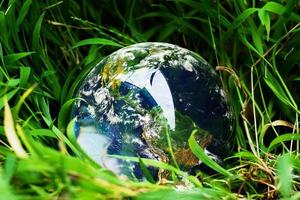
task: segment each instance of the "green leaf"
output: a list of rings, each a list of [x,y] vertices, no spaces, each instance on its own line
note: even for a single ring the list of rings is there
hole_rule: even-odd
[[[257,51],[258,51],[260,55],[263,55],[263,46],[262,35],[257,28],[252,22],[250,26],[251,28],[251,33],[252,39]]]
[[[32,3],[32,0],[26,0],[23,4],[20,10],[19,15],[16,21],[17,27],[21,27],[20,26],[24,20],[24,19],[28,12]]]
[[[69,100],[63,104],[63,105],[59,112],[58,117],[58,127],[63,133],[65,129],[65,127],[66,127],[70,117],[71,113],[72,106],[75,100],[76,99],[71,99]]]
[[[52,117],[50,113],[50,110],[49,99],[46,99],[48,98],[38,96],[39,105],[40,109],[43,114],[44,118],[48,118],[46,119],[50,121],[48,122],[52,121],[50,122],[53,123]]]
[[[227,192],[216,189],[207,188],[195,189],[183,188],[186,186],[182,186],[184,191],[180,191],[168,189],[153,191],[146,192],[142,194],[138,195],[139,196],[134,199],[139,200],[158,200],[156,199],[163,200],[189,200],[220,199],[236,199],[232,196],[230,194],[229,196]]]
[[[46,12],[43,12],[38,19],[35,26],[33,30],[33,33],[32,46],[35,51],[38,51],[39,47],[40,33],[43,20],[45,13]]]
[[[21,198],[14,193],[11,187],[5,178],[5,176],[3,172],[3,170],[4,169],[0,168],[0,182],[1,194],[1,198],[7,200],[16,200],[23,199]]]
[[[17,87],[17,86],[20,82],[20,80],[18,79],[9,79],[7,83],[3,85],[10,87]]]
[[[275,138],[270,144],[268,148],[268,152],[272,151],[273,150],[281,143],[287,141],[300,140],[300,134],[287,133],[287,134],[280,135]]]
[[[256,53],[259,57],[262,57],[263,56],[262,51],[261,39],[259,39],[260,41],[258,42],[257,40],[255,45],[258,46],[259,46],[260,50],[259,50],[252,45],[253,44],[249,42],[245,36],[240,36],[241,42],[244,43],[245,46]],[[257,39],[259,36],[257,37],[257,33],[256,32],[256,36],[252,36],[252,37],[255,42],[256,37]],[[255,31],[253,30],[251,30],[251,33],[255,33]],[[263,59],[266,61],[264,58]]]
[[[239,157],[237,158],[249,160],[255,162],[260,162],[258,158],[251,152],[247,151],[241,151],[236,153],[235,152],[234,157]]]
[[[76,140],[75,131],[74,133],[75,121],[77,119],[73,118],[74,119],[70,120],[69,124],[67,126],[67,131],[66,129],[67,135],[67,136],[72,144],[73,144],[77,147],[79,146]]]
[[[44,80],[46,80],[48,84],[51,88],[51,90],[56,99],[59,100],[61,92],[61,86],[59,80],[60,77],[56,74],[58,74],[58,72],[55,68],[52,63],[46,56],[42,55],[40,57],[44,64],[47,68],[48,69],[44,71],[41,76]]]
[[[278,177],[279,180],[277,186],[281,194],[285,199],[289,199],[290,197],[293,193],[292,186],[293,176],[292,169],[293,171],[293,166],[292,161],[289,154],[285,154],[285,155],[279,157],[277,165],[278,175],[277,173]]]
[[[9,33],[7,29],[7,27],[6,16],[4,12],[0,11],[0,28],[1,32],[0,30],[1,41],[5,44],[2,46],[7,47],[8,47],[9,43]]]
[[[0,109],[1,111],[4,106],[5,98],[8,102],[13,96],[16,96],[14,95],[18,92],[19,88],[16,88],[16,89],[9,91],[11,92],[6,93],[6,95],[0,98]]]
[[[118,47],[123,47],[122,45],[117,43],[114,41],[102,38],[88,38],[90,39],[86,39],[78,42],[74,45],[73,44],[72,49],[87,45],[102,45]]]
[[[20,87],[26,88],[25,87],[30,76],[31,70],[31,68],[29,67],[20,67]]]
[[[57,138],[56,134],[51,130],[47,129],[34,129],[29,132],[31,136],[35,137],[39,136],[43,137],[45,136],[55,138]]]
[[[21,52],[23,53],[18,53],[10,54],[6,56],[4,56],[4,61],[6,65],[11,65],[23,58],[24,58],[34,53],[35,52]]]
[[[231,25],[230,29],[232,30],[240,26],[243,22],[247,20],[248,16],[249,17],[259,9],[256,8],[249,8],[245,10],[239,15],[239,16],[235,18]]]
[[[76,87],[78,83],[74,81],[75,77],[74,79],[75,74],[77,74],[76,77],[77,78],[81,75],[79,74],[78,76],[77,72],[78,74],[78,69],[75,68],[71,71],[70,71],[64,82],[61,92],[61,96],[60,100],[61,104],[62,104],[68,100],[68,93],[71,92],[71,86],[74,87]],[[73,94],[69,95],[73,97],[75,95]]]
[[[180,170],[173,166],[163,162],[155,160],[150,159],[133,157],[118,155],[107,155],[110,157],[117,158],[123,160],[138,162],[139,162],[139,159],[142,159],[145,164],[145,165],[149,166],[158,167],[158,168],[167,170],[175,173],[187,179],[197,186],[198,187],[202,187],[202,186],[201,182],[196,178],[198,177],[188,175],[187,173]]]
[[[270,88],[277,98],[285,104],[290,106],[294,108],[294,107],[287,96],[280,84],[274,77],[271,73],[267,72],[266,77],[264,79],[269,88]]]
[[[139,165],[143,173],[147,180],[151,183],[155,183],[155,181],[152,176],[150,172],[149,171],[141,158],[139,158]]]
[[[58,138],[65,143],[66,143],[75,154],[80,155],[79,151],[78,150],[68,138],[55,126],[53,124],[51,120],[46,118],[47,117],[42,116],[44,121],[45,121],[45,122],[54,133],[57,137]]]
[[[32,86],[25,91],[20,98],[15,107],[14,114],[17,116],[19,112],[21,107],[25,101],[25,100],[33,91],[37,85],[34,85]]]
[[[36,153],[35,149],[33,145],[34,144],[33,139],[31,136],[26,133],[25,132],[21,126],[17,122],[16,124],[16,128],[18,135],[22,141],[22,142],[31,156],[37,155],[36,154]]]
[[[15,172],[16,166],[16,158],[13,156],[7,156],[5,162],[5,180],[9,183],[11,180]]]
[[[262,25],[264,25],[266,29],[267,35],[267,41],[269,41],[270,31],[270,17],[269,15],[265,10],[261,9],[258,11],[258,15]]]
[[[171,22],[165,25],[164,28],[161,29],[159,33],[159,36],[157,40],[159,41],[163,41],[176,31],[178,28],[177,23],[176,25],[175,21],[171,21]]]
[[[233,176],[233,174],[232,174],[218,164],[210,158],[198,144],[194,137],[195,131],[191,134],[191,135],[188,141],[189,145],[190,148],[196,157],[206,165],[212,169],[226,176]]]
[[[267,11],[272,12],[276,14],[281,15],[286,11],[286,7],[278,3],[272,1],[267,3],[263,6],[263,8],[262,9]]]

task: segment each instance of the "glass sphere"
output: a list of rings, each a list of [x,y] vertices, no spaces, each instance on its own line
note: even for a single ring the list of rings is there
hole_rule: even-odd
[[[201,57],[195,53],[175,45],[164,43],[149,42],[137,44],[120,49],[105,58],[95,66],[83,82],[77,95],[78,99],[74,105],[73,114],[75,118],[75,125],[74,129],[78,143],[90,157],[102,166],[121,176],[143,180],[144,176],[139,163],[115,158],[108,155],[116,155],[147,158],[174,164],[171,155],[172,150],[175,159],[180,168],[192,172],[202,164],[192,153],[188,145],[188,139],[194,130],[198,144],[217,159],[222,159],[232,144],[230,140],[232,133],[232,114],[228,106],[225,92],[222,88],[219,78],[211,66]],[[148,167],[149,172],[155,179],[167,177],[167,173],[162,170],[152,167]]]

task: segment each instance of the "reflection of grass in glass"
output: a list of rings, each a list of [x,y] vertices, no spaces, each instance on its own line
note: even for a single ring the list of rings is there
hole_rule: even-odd
[[[300,169],[299,156],[299,66],[299,8],[298,1],[204,1],[184,0],[160,2],[148,1],[47,1],[18,0],[0,2],[0,82],[0,108],[3,112],[6,98],[11,108],[13,118],[7,118],[0,126],[0,178],[1,198],[6,199],[54,199],[58,198],[73,199],[119,199],[123,198],[156,199],[163,197],[167,199],[234,199],[238,198],[259,199],[299,199],[299,173]],[[235,144],[234,153],[222,168],[207,156],[192,137],[188,140],[191,151],[216,173],[211,175],[200,172],[194,177],[175,167],[162,162],[144,159],[143,163],[161,168],[170,173],[170,180],[160,180],[161,185],[121,180],[98,166],[84,154],[72,139],[65,136],[66,129],[72,137],[72,126],[67,127],[73,99],[81,82],[92,68],[105,56],[122,46],[145,41],[161,41],[175,43],[199,53],[219,71],[224,85],[229,92],[235,115]],[[16,143],[21,142],[28,158],[20,157]],[[10,113],[7,105],[5,113],[1,115],[1,121]],[[32,91],[28,90],[35,82],[39,85]],[[182,192],[174,191],[173,187],[179,190],[186,188],[190,189]],[[69,155],[69,148],[73,151],[76,157]],[[138,162],[138,158],[125,158]],[[7,137],[19,138],[13,140]],[[173,144],[170,133],[171,146]]]

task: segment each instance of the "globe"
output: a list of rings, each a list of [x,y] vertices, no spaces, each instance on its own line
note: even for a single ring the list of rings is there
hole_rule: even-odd
[[[115,155],[153,159],[171,164],[176,164],[183,170],[193,173],[199,169],[202,163],[191,151],[188,144],[188,139],[194,131],[197,143],[211,156],[217,161],[222,159],[231,148],[232,128],[232,114],[228,103],[227,96],[215,71],[202,57],[191,51],[172,44],[164,43],[149,42],[132,45],[121,49],[106,57],[93,68],[83,82],[78,92],[72,115],[75,119],[74,130],[78,143],[88,156],[105,168],[110,170],[118,175],[132,179],[144,180],[145,176],[140,163],[118,158],[110,155]],[[147,170],[155,179],[168,178],[169,174],[164,170],[149,166]]]

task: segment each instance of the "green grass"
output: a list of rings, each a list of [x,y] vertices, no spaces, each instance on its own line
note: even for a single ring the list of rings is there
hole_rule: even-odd
[[[298,0],[282,1],[234,1],[184,0],[162,1],[144,0],[122,1],[74,1],[1,0],[0,5],[0,174],[0,199],[179,199],[295,199],[300,199],[300,129],[299,125],[300,81],[300,5]],[[198,53],[214,66],[222,79],[223,84],[229,94],[235,118],[235,146],[231,156],[227,158],[225,166],[220,166],[204,154],[191,135],[189,142],[192,152],[208,166],[216,172],[212,175],[202,173],[192,176],[174,166],[152,160],[142,159],[141,165],[158,166],[171,172],[173,179],[159,183],[124,181],[99,166],[87,157],[78,147],[72,134],[69,115],[76,92],[81,82],[94,65],[107,55],[121,47],[143,41],[160,41],[174,43]],[[140,158],[125,158],[139,162]]]

